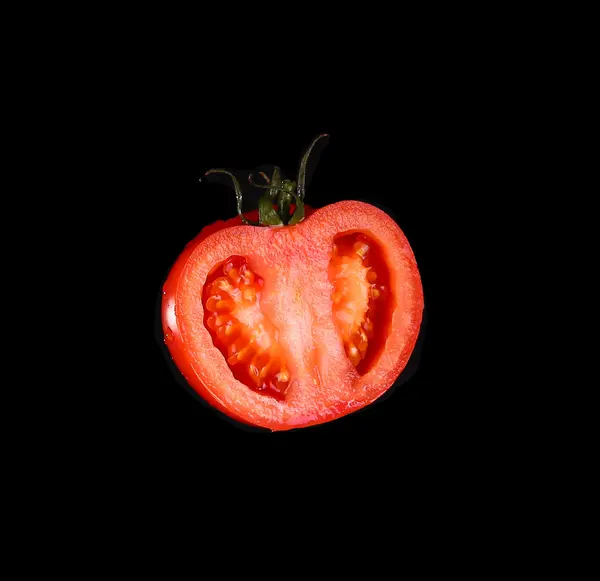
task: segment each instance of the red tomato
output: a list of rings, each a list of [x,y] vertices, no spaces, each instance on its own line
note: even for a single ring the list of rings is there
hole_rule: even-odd
[[[208,402],[236,420],[276,431],[309,426],[334,420],[370,404],[388,390],[405,367],[416,343],[423,311],[423,293],[418,269],[411,247],[397,224],[385,213],[372,205],[355,201],[342,201],[315,211],[304,205],[304,220],[291,226],[264,227],[242,224],[241,216],[207,226],[183,251],[170,271],[163,288],[162,321],[165,342],[176,364],[192,388]],[[267,189],[271,201],[284,190],[271,180]],[[243,216],[254,222],[259,215],[256,211]]]

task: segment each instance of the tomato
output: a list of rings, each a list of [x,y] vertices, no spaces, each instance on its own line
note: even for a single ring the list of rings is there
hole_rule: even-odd
[[[163,288],[162,321],[165,341],[171,356],[191,387],[209,403],[237,421],[277,431],[325,423],[364,407],[383,395],[393,384],[406,365],[417,341],[423,310],[423,293],[419,271],[410,244],[395,221],[380,209],[360,201],[341,201],[316,210],[304,205],[304,175],[307,158],[319,135],[308,149],[302,161],[297,183],[280,179],[278,167],[264,185],[252,184],[265,190],[257,211],[242,214],[240,187],[233,175],[223,170],[210,170],[231,176],[238,200],[238,217],[208,225],[187,246],[172,267]]]

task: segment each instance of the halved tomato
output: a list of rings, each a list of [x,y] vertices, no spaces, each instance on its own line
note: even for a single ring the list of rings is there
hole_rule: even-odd
[[[383,211],[367,203],[346,200],[314,211],[304,204],[304,173],[309,153],[320,136],[314,140],[302,160],[297,184],[280,178],[277,168],[265,185],[259,211],[242,214],[239,184],[228,171],[212,170],[232,176],[238,197],[238,217],[208,226],[182,251],[163,286],[162,320],[165,342],[176,364],[194,390],[214,406],[240,422],[276,430],[310,426],[333,420],[372,403],[389,389],[404,368],[415,346],[422,318],[423,294],[418,268],[411,247],[397,224]]]

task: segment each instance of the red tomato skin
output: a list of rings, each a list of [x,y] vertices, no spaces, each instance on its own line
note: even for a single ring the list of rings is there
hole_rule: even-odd
[[[286,430],[317,425],[339,418],[367,405],[385,393],[391,384],[390,377],[396,378],[405,366],[416,342],[420,325],[423,305],[422,289],[420,285],[420,278],[416,262],[410,266],[411,277],[419,282],[415,286],[416,297],[413,316],[414,320],[405,342],[406,346],[402,355],[393,366],[386,370],[389,385],[369,400],[343,401],[331,406],[324,415],[298,414],[283,422],[267,422],[259,423],[239,413],[235,413],[230,407],[226,406],[216,390],[208,387],[199,377],[192,364],[194,357],[183,339],[177,316],[177,295],[182,273],[195,249],[208,237],[222,230],[241,225],[242,219],[238,216],[226,221],[218,221],[206,227],[186,246],[173,265],[163,286],[163,292],[161,314],[165,343],[176,365],[190,386],[207,402],[234,420],[248,425],[261,427],[276,431]],[[250,220],[257,220],[259,212],[255,211],[244,215]],[[305,206],[307,218],[316,211]],[[361,203],[338,203],[338,206],[357,204],[368,205]],[[328,207],[318,210],[322,217]]]

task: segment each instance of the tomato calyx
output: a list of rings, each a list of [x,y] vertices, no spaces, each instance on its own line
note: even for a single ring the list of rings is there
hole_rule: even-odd
[[[275,166],[271,178],[263,172],[258,173],[265,180],[266,184],[257,184],[250,173],[248,180],[251,186],[265,190],[258,203],[258,222],[249,220],[244,215],[242,209],[243,197],[238,179],[229,171],[225,169],[210,169],[203,176],[220,173],[229,176],[232,180],[236,198],[237,211],[243,223],[247,225],[278,227],[297,224],[306,218],[304,204],[306,177],[306,168],[308,160],[315,144],[321,139],[329,135],[324,133],[314,138],[301,159],[297,180],[282,179],[280,167]]]

